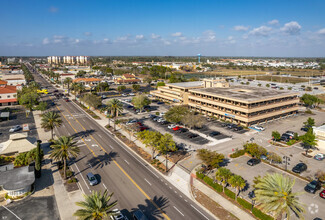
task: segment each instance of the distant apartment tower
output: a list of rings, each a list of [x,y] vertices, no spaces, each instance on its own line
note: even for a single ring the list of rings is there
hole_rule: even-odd
[[[63,59],[63,63],[68,64],[73,64],[75,60],[73,56],[64,56]]]
[[[76,59],[76,63],[81,64],[86,64],[88,61],[88,57],[84,56],[77,56]]]
[[[55,56],[50,56],[48,57],[47,57],[49,65],[50,64],[59,64],[61,61],[61,57]]]

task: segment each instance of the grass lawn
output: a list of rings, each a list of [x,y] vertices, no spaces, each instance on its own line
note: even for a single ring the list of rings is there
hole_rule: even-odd
[[[308,82],[308,79],[302,78],[283,77],[279,76],[273,76],[266,75],[262,76],[256,76],[257,81],[258,80],[267,81],[275,82],[290,83],[297,83]],[[253,76],[249,77],[245,77],[251,79],[255,79],[255,77]]]

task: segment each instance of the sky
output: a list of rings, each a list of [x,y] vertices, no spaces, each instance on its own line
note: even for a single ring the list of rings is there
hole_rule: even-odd
[[[103,56],[194,56],[198,54],[205,56],[256,56],[279,57],[325,57],[325,0],[190,0],[63,0],[0,0],[0,56],[44,56],[55,55],[59,56],[70,55]]]

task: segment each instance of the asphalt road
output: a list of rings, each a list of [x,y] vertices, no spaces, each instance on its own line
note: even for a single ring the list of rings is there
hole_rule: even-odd
[[[114,192],[113,199],[118,200],[118,207],[130,217],[129,213],[136,209],[140,209],[151,219],[215,219],[208,214],[162,177],[159,173],[144,162],[106,131],[72,102],[65,102],[61,99],[55,101],[57,110],[61,112],[63,120],[63,125],[55,131],[57,135],[76,136],[81,152],[72,167],[77,174],[79,182],[84,193],[88,194],[93,190],[99,190],[103,191],[107,188],[109,192]],[[86,179],[86,174],[91,171],[100,178],[100,183],[95,186],[90,186]],[[35,74],[35,81],[39,82],[44,86],[52,86],[38,74]]]

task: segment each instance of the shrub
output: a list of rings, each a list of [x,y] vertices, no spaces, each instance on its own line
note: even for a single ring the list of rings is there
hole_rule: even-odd
[[[202,181],[205,175],[203,173],[197,172],[196,173],[197,178],[202,179]]]
[[[76,183],[77,181],[78,180],[74,177],[72,178],[71,178],[66,182],[71,183]]]
[[[256,208],[253,208],[253,209],[252,213],[258,218],[264,220],[273,220],[275,219],[270,216],[264,213],[260,210]]]
[[[73,171],[69,170],[67,170],[66,173],[67,178],[71,177],[73,175]]]
[[[290,140],[286,143],[286,144],[290,146],[296,143],[296,140],[292,139]]]
[[[234,200],[235,200],[235,193],[230,190],[226,188],[225,189],[225,194],[230,198]]]
[[[246,200],[241,198],[237,198],[237,202],[242,206],[245,208],[250,210],[252,206],[252,204],[247,201]]]
[[[236,158],[241,156],[245,154],[245,150],[243,149],[239,149],[241,150],[236,149],[236,151],[232,154],[229,156],[232,158]]]

